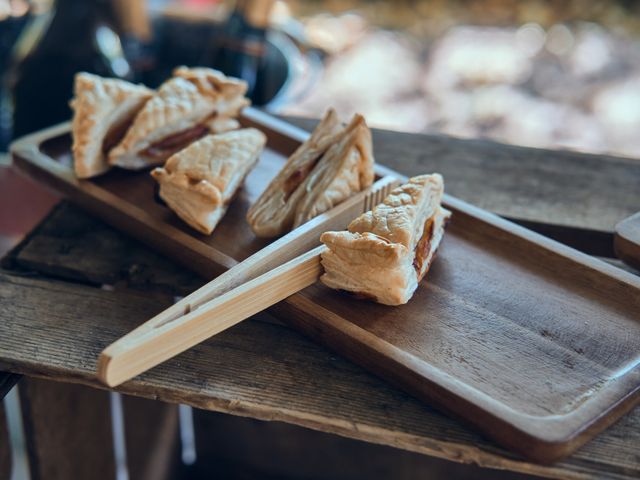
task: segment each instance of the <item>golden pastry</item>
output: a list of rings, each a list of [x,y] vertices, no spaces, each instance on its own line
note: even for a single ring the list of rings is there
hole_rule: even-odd
[[[374,178],[374,159],[372,153],[371,133],[363,117],[356,114],[347,126],[341,124],[334,110],[330,108],[310,137],[293,154],[248,212],[247,219],[255,234],[260,237],[272,237],[280,235],[300,225],[335,206],[356,193],[370,186]]]
[[[243,108],[251,103],[245,96],[247,89],[247,83],[243,80],[225,76],[222,72],[204,67],[189,68],[182,66],[173,70],[173,76],[183,78],[194,84],[203,96],[214,98],[216,102],[216,113],[212,120],[213,124],[222,130],[212,130],[211,134],[238,128],[239,124],[236,119]]]
[[[153,91],[143,86],[133,84],[119,79],[103,78],[92,74],[81,72],[74,77],[74,97],[70,103],[73,113],[72,126],[74,166],[76,174],[79,178],[87,178],[101,174],[108,170],[107,154],[124,136],[134,117],[152,95]]]
[[[138,169],[161,164],[169,157],[205,135],[234,129],[239,126],[236,118],[242,108],[250,103],[244,96],[247,88],[246,82],[228,77],[213,69],[179,67],[174,72],[174,77],[163,83],[155,94],[138,114],[123,140],[109,155],[109,162],[113,165],[131,169]]]
[[[223,216],[233,196],[247,175],[255,165],[266,142],[266,136],[257,129],[248,128],[212,135],[207,135],[169,158],[163,167],[154,169],[151,174],[158,182],[160,186],[159,195],[180,218],[200,232],[210,234]]]
[[[445,225],[451,213],[440,205],[444,190],[443,179],[439,174],[415,176],[405,184],[393,190],[381,204],[352,221],[347,231],[335,232],[325,232],[320,239],[328,248],[322,255],[322,264],[325,270],[320,280],[326,285],[335,289],[345,290],[386,305],[398,305],[406,303],[411,297],[428,270],[443,236]]]

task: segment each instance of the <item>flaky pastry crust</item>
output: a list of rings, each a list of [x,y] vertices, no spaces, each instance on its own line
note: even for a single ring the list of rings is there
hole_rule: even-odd
[[[250,128],[206,136],[168,159],[164,167],[154,169],[151,174],[160,184],[160,196],[176,214],[195,229],[210,235],[226,211],[228,205],[246,176],[255,165],[266,142],[265,134],[256,129]]]
[[[363,117],[357,114],[347,126],[342,125],[333,109],[329,109],[310,137],[293,153],[277,176],[272,181],[248,212],[247,219],[255,234],[261,237],[274,237],[300,225],[340,203],[354,194],[370,186],[374,179],[371,133]]]
[[[167,157],[208,133],[219,133],[239,126],[235,118],[249,102],[244,96],[247,88],[246,82],[228,77],[212,69],[180,67],[174,71],[174,77],[163,83],[155,94],[138,114],[123,140],[109,155],[109,163],[125,168],[138,169],[163,163]],[[183,145],[168,147],[163,150],[156,147],[168,138],[189,131],[195,133],[190,137],[186,137]]]
[[[74,166],[76,174],[79,178],[87,178],[102,174],[109,169],[104,143],[113,128],[118,128],[130,121],[152,95],[153,91],[141,85],[136,85],[120,79],[104,78],[92,74],[81,72],[76,75],[74,81],[74,96],[70,103],[73,112],[72,127]]]
[[[437,174],[414,177],[405,184],[397,188],[379,205],[352,221],[345,232],[325,232],[320,239],[328,248],[322,255],[322,263],[325,271],[320,280],[326,285],[335,289],[345,290],[387,305],[398,305],[406,303],[416,290],[418,283],[427,274],[444,233],[444,228],[451,214],[440,205],[444,189],[442,177]]]

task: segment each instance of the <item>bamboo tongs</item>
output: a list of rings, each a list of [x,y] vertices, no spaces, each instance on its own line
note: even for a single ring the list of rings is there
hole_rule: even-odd
[[[368,189],[355,195],[329,211],[313,219],[259,251],[107,347],[100,355],[98,361],[98,377],[108,386],[116,386],[179,354],[218,333],[265,309],[316,282],[321,274],[320,255],[325,246],[318,246],[321,233],[330,230],[342,230],[357,216],[369,210],[382,201],[400,181],[391,176],[385,176],[376,182]]]

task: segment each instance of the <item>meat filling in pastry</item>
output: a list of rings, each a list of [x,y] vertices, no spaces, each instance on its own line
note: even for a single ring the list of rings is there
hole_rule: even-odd
[[[207,135],[169,158],[163,168],[156,168],[150,173],[160,184],[159,195],[180,218],[200,232],[210,234],[223,216],[233,196],[247,175],[255,165],[266,142],[266,136],[257,129],[249,128],[212,135]]]
[[[134,116],[133,115],[128,118],[124,119],[120,122],[112,126],[106,134],[102,143],[102,153],[106,156],[110,150],[114,148],[124,137],[127,131],[133,123]]]
[[[444,190],[443,179],[439,174],[414,176],[406,184],[394,189],[382,203],[354,220],[348,227],[348,231],[336,232],[325,232],[320,239],[328,248],[322,255],[322,263],[325,271],[320,280],[329,287],[354,293],[358,296],[389,305],[406,304],[429,269],[444,233],[445,226],[451,214],[440,205]]]
[[[272,237],[280,235],[302,224],[333,207],[356,193],[370,186],[374,178],[371,133],[362,116],[356,114],[348,125],[341,124],[334,110],[330,109],[308,139],[293,153],[277,176],[272,181],[248,212],[247,219],[255,234],[260,237]]]
[[[80,73],[75,76],[74,87],[74,97],[70,104],[74,112],[72,123],[74,166],[78,178],[87,178],[101,174],[108,170],[107,154],[124,136],[135,116],[152,95],[153,91],[145,87],[117,79],[102,78],[88,73]]]
[[[200,124],[164,138],[151,145],[139,154],[151,163],[165,159],[184,148],[184,147],[210,133],[208,128],[205,124]]]
[[[210,133],[219,133],[239,127],[236,117],[249,102],[244,96],[247,88],[246,82],[228,77],[217,71],[206,68],[193,68],[179,67],[174,72],[174,77],[162,84],[156,93],[138,114],[122,140],[110,153],[109,158],[110,163],[124,168],[138,169],[153,165],[161,164],[169,157],[199,139]]]

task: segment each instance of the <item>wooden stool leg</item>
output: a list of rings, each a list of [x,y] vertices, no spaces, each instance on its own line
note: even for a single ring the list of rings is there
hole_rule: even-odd
[[[0,399],[0,479],[7,479],[11,478],[11,446],[8,432],[6,416],[3,402]]]
[[[32,479],[63,480],[71,479],[114,480],[116,471],[113,448],[109,393],[76,384],[67,384],[32,378],[23,378],[19,385],[19,390],[31,475]]]
[[[177,477],[177,470],[181,467],[178,422],[178,409],[176,405],[129,396],[123,396],[123,405],[125,425],[125,438],[129,476],[130,480],[163,480]]]

